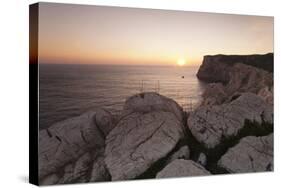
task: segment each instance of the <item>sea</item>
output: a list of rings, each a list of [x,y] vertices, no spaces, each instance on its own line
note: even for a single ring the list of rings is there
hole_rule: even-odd
[[[194,109],[200,103],[205,84],[197,79],[196,74],[199,67],[183,66],[156,66],[134,65],[111,65],[67,64],[39,64],[39,129],[45,129],[55,123],[81,114],[88,111],[103,108],[114,114],[120,113],[127,98],[141,92],[157,92],[174,100],[183,107],[187,111]]]

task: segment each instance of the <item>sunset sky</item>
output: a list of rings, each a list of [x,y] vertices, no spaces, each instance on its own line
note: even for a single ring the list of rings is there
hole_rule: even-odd
[[[245,16],[225,14],[198,13],[192,12],[129,8],[109,7],[78,5],[39,3],[39,61],[43,63],[66,63],[109,64],[151,64],[173,65],[179,62],[184,62],[188,65],[200,65],[204,55],[225,54],[261,54],[273,52],[273,17],[253,16]]]

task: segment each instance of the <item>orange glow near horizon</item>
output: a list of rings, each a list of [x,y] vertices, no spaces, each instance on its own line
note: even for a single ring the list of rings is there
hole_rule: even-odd
[[[261,54],[273,52],[273,17],[232,15],[228,14],[197,13],[193,12],[127,8],[78,5],[46,3],[39,3],[39,61],[46,63],[70,63],[103,64],[138,64],[151,65],[155,64],[168,65],[176,65],[195,66],[201,64],[204,55],[225,54]],[[188,54],[188,59],[183,58]]]

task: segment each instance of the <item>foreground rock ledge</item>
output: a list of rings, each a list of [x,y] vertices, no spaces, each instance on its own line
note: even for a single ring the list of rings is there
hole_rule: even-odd
[[[273,171],[273,134],[267,136],[259,137],[249,136],[244,138],[234,147],[229,149],[226,154],[222,156],[218,163],[219,166],[225,169],[231,173],[239,173],[252,172],[269,171]]]
[[[90,150],[94,150],[98,151],[100,148],[104,147],[106,134],[113,128],[112,118],[111,114],[103,110],[99,110],[96,112],[89,112],[76,117],[71,118],[57,123],[53,125],[47,129],[41,130],[39,134],[39,178],[41,179],[48,175],[52,173],[56,173],[62,168],[69,163],[73,163]]]
[[[264,122],[273,124],[273,106],[267,103],[260,97],[254,94],[250,93],[243,93],[243,94],[229,103],[224,104],[220,105],[206,106],[202,106],[190,113],[188,120],[188,126],[194,137],[207,148],[213,148],[221,143],[222,138],[228,138],[231,136],[236,136],[241,129],[245,126],[245,121],[248,120],[251,122],[255,122],[259,127]]]
[[[177,114],[182,115],[181,108],[175,105],[175,108],[162,108],[165,106],[169,106],[171,102],[175,103],[172,100],[155,93],[143,93],[138,96],[130,97],[126,103],[125,110],[128,111],[121,119],[113,130],[109,134],[106,139],[105,162],[113,180],[123,180],[135,178],[143,173],[155,163],[155,162],[164,157],[175,147],[178,142],[184,135],[183,122],[179,120]],[[138,102],[139,100],[152,101],[146,103]]]
[[[161,171],[157,174],[156,178],[161,178],[178,177],[193,176],[197,176],[210,175],[210,172],[205,169],[204,167],[197,163],[191,160],[177,159],[170,163]]]

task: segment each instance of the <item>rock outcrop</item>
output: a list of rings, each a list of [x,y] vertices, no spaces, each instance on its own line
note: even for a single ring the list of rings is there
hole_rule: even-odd
[[[267,103],[260,97],[254,94],[250,93],[244,93],[234,100],[229,103],[221,104],[223,105],[202,106],[190,113],[187,122],[189,128],[194,137],[207,148],[213,148],[219,144],[223,138],[226,138],[237,135],[237,134],[244,126],[246,120],[253,122],[257,124],[257,126],[265,122],[273,124],[273,106]]]
[[[252,172],[269,171],[273,171],[273,134],[269,134],[271,135],[261,137],[249,136],[244,138],[235,146],[229,149],[226,154],[222,156],[218,163],[219,166],[225,169],[231,173],[239,173]]]
[[[92,156],[89,154],[91,153],[86,153],[80,157],[75,163],[66,165],[64,169],[64,173],[62,177],[60,179],[59,183],[74,183],[72,182],[80,183],[87,182],[88,178],[88,173],[90,166],[92,163]]]
[[[216,105],[224,103],[229,101],[237,95],[244,92],[250,92],[258,95],[262,97],[271,104],[273,103],[273,74],[263,70],[254,67],[239,63],[238,63],[230,67],[227,73],[229,77],[226,83],[223,82],[219,83],[213,83],[208,86],[203,94],[203,100],[202,105]],[[214,67],[215,69],[218,67]]]
[[[123,180],[135,178],[143,173],[156,162],[160,159],[165,157],[175,147],[178,142],[184,135],[184,130],[182,118],[183,111],[175,102],[170,99],[155,93],[142,93],[128,99],[125,104],[122,116],[116,126],[108,135],[106,139],[105,162],[113,180]]]
[[[158,178],[192,176],[228,173],[267,171],[273,171],[273,72],[273,54],[241,56],[229,56],[221,55],[204,57],[204,61],[197,74],[198,78],[210,83],[203,95],[203,102],[199,107],[189,112],[184,112],[181,106],[171,99],[153,92],[137,94],[128,98],[125,103],[123,110],[120,114],[113,116],[106,110],[98,110],[94,112],[89,112],[81,115],[55,124],[47,129],[41,130],[39,134],[39,177],[41,185],[122,180],[149,178]]]
[[[104,146],[105,142],[105,136],[113,126],[111,121],[111,117],[110,113],[105,112],[101,110],[98,112],[89,112],[77,117],[72,118],[55,124],[47,129],[41,130],[39,134],[39,175],[40,179],[41,179],[50,174],[55,173],[69,163],[72,163],[77,160],[86,153],[91,150],[98,150]]]
[[[153,111],[160,111],[173,113],[177,118],[178,120],[182,121],[183,117],[183,111],[182,107],[178,105],[175,101],[167,97],[166,97],[154,92],[149,92],[145,93],[141,93],[133,96],[127,99],[124,106],[124,113],[136,112],[145,113]]]
[[[212,174],[205,169],[205,168],[191,160],[177,159],[168,164],[166,167],[157,174],[156,178],[164,178],[175,177],[194,176],[201,176],[208,175]]]
[[[110,181],[111,179],[111,177],[106,167],[105,161],[104,160],[104,156],[100,156],[98,157],[97,157],[93,164],[92,169],[91,175],[90,178],[90,182],[97,182]]]
[[[209,56],[211,55],[204,56],[203,62],[198,71],[197,76],[200,80],[211,83],[215,82],[228,83],[231,77],[228,73],[232,71],[232,66],[238,63],[242,63],[243,64],[252,66],[261,69],[265,70],[269,72],[273,72],[273,53],[267,53],[269,54],[261,55],[217,55]]]

